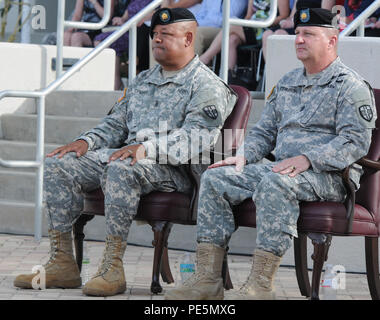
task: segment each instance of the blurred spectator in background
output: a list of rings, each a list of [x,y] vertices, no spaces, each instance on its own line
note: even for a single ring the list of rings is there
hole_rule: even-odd
[[[344,4],[345,12],[345,24],[347,25],[351,23],[355,19],[372,4],[375,0],[345,0]],[[380,9],[378,9],[366,20],[365,25],[365,36],[376,37],[380,36]],[[356,32],[351,34],[352,35],[356,35]]]
[[[115,8],[115,13],[112,22],[112,26],[118,27],[122,25],[150,3],[153,1],[151,0],[119,0]],[[109,46],[116,51],[115,72],[115,90],[123,90],[123,84],[121,78],[121,57],[128,54],[129,44],[129,32],[127,32]],[[147,68],[146,61],[143,61],[140,69],[140,61],[139,57],[146,55],[145,51],[149,50],[147,45],[148,41],[148,36],[149,30],[138,30],[137,33],[140,38],[137,42],[137,63],[139,67],[139,72]],[[94,42],[95,46],[112,34],[115,30],[107,32],[103,32],[94,37]],[[146,25],[141,24],[137,29],[143,28],[149,29]],[[146,57],[142,58],[146,60]]]
[[[72,15],[72,21],[76,21],[91,22],[95,23],[99,22],[102,18],[104,14],[104,0],[77,0],[74,11]],[[95,36],[102,32],[99,30],[89,30],[69,28],[64,33],[64,46],[87,47],[93,47],[95,43],[93,43]],[[115,0],[111,0],[111,18],[113,17],[115,5]]]
[[[183,7],[186,8],[193,12],[198,22],[198,27],[195,46],[196,53],[200,55],[210,46],[212,42],[219,32],[222,27],[223,19],[223,0],[167,0],[161,5],[171,8]],[[242,18],[247,10],[247,0],[234,0],[230,2],[230,17],[237,18]]]
[[[237,61],[237,49],[239,45],[246,44],[255,44],[260,43],[263,35],[263,28],[255,28],[230,25],[229,50],[229,55],[228,66],[229,72],[233,76],[233,71]],[[270,6],[270,1],[262,0],[248,0],[247,12],[244,19],[251,20],[267,19]],[[200,60],[206,64],[210,63],[215,55],[216,55],[221,51],[222,35],[222,31],[220,31],[208,49],[200,56]],[[278,0],[278,15],[272,25],[277,25],[279,21],[286,18],[289,14],[289,0]]]

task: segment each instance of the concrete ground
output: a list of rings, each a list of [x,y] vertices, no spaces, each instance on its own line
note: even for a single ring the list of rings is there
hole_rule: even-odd
[[[45,236],[38,244],[32,236],[25,236],[0,234],[0,300],[150,300],[155,301],[164,299],[164,294],[152,295],[150,289],[153,255],[153,248],[133,245],[128,245],[124,260],[124,265],[127,283],[127,291],[123,294],[111,297],[90,297],[83,295],[81,289],[57,289],[35,290],[18,289],[13,286],[13,281],[16,275],[22,273],[30,273],[33,267],[44,263],[48,260],[49,242]],[[294,268],[281,265],[275,283],[279,300],[307,300],[299,293]],[[338,289],[337,300],[371,300],[365,274],[345,273],[346,287],[343,291]],[[244,282],[250,270],[250,257],[245,255],[229,255],[229,262],[230,275],[235,288],[240,287]],[[104,242],[98,241],[86,241],[90,257],[90,273],[94,274],[100,261],[104,247]],[[176,283],[168,284],[162,283],[164,291],[174,287],[179,283],[179,262],[183,254],[181,250],[169,250],[170,266]]]

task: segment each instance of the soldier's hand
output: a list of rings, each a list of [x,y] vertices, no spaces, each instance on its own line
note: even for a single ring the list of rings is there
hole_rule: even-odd
[[[136,162],[145,158],[146,158],[146,152],[145,147],[141,144],[137,144],[139,145],[131,145],[124,147],[117,151],[112,154],[109,159],[108,163],[111,163],[110,162],[118,159],[123,160],[128,159],[126,158],[131,157],[133,158],[130,164],[130,165],[134,165]]]
[[[229,157],[223,160],[217,162],[207,167],[210,169],[219,167],[224,166],[233,165],[237,166],[235,168],[236,171],[241,172],[246,162],[246,160],[244,156],[236,156],[232,157]]]
[[[309,169],[309,168],[311,164],[309,160],[306,156],[302,155],[298,156],[286,159],[275,165],[272,169],[272,171],[278,173],[283,174],[287,174],[291,177],[295,177],[298,174]]]
[[[64,146],[62,146],[54,150],[50,153],[45,156],[50,157],[51,157],[57,154],[58,154],[58,158],[62,158],[66,153],[71,152],[75,152],[78,158],[82,156],[87,153],[88,147],[88,143],[84,140],[78,140]]]

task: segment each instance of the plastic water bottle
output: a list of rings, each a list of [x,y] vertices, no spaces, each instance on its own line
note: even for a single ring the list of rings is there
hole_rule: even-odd
[[[333,265],[327,263],[326,268],[321,285],[322,297],[323,300],[336,300],[337,298],[337,291],[336,278],[337,274],[333,271]]]
[[[180,263],[180,274],[182,283],[186,280],[192,275],[194,274],[195,270],[195,266],[194,261],[190,252],[185,252]]]
[[[90,280],[90,273],[89,269],[90,263],[90,259],[88,251],[87,243],[84,243],[83,247],[83,251],[82,264],[81,273],[82,285],[85,285],[86,282]]]

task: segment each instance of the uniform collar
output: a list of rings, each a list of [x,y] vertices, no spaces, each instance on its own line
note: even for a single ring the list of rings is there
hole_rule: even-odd
[[[305,68],[301,69],[294,77],[287,82],[287,85],[292,86],[297,86],[320,85],[324,85],[330,82],[333,77],[335,76],[341,65],[341,61],[338,56],[329,66],[319,73],[312,76],[312,78],[307,77]]]
[[[167,83],[173,83],[181,85],[185,84],[188,75],[191,74],[194,69],[200,62],[198,55],[196,55],[183,69],[172,77],[165,78],[162,74],[162,66],[158,64],[153,69],[150,77],[147,77],[145,81],[152,84],[159,85],[163,85]]]

